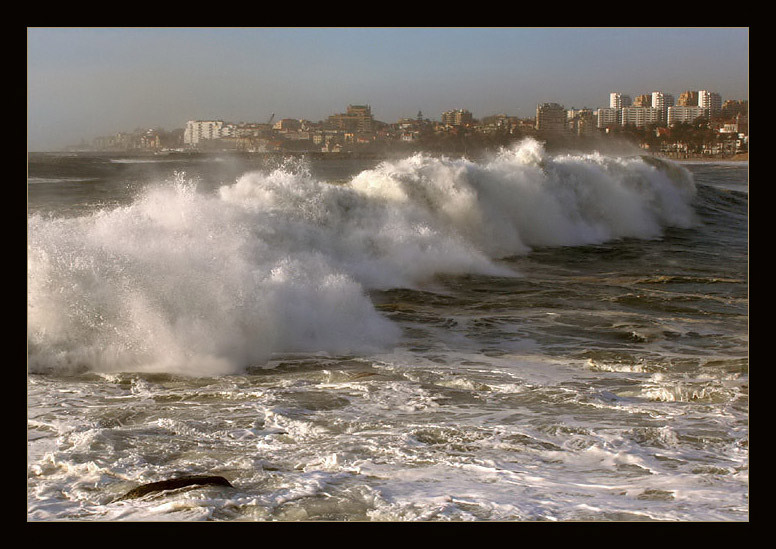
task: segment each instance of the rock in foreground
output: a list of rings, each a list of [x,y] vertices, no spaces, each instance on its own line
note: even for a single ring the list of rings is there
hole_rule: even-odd
[[[185,476],[141,485],[131,490],[121,497],[120,500],[140,498],[150,493],[177,489],[189,486],[208,486],[210,485],[232,487],[228,480],[220,476]]]

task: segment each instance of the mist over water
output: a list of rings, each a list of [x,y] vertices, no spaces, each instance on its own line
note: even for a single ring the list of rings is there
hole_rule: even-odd
[[[338,185],[314,178],[303,162],[289,162],[268,171],[251,171],[211,192],[198,189],[197,180],[183,173],[142,190],[130,203],[71,218],[30,217],[28,232],[28,332],[30,372],[124,371],[171,372],[195,375],[234,374],[283,352],[359,353],[392,348],[401,331],[372,306],[369,291],[396,288],[422,288],[438,275],[521,276],[501,259],[525,254],[537,247],[593,245],[621,238],[658,239],[666,227],[690,227],[697,221],[691,204],[696,190],[687,170],[641,157],[609,157],[598,154],[550,156],[533,140],[478,162],[419,154],[403,159],[383,162]]]

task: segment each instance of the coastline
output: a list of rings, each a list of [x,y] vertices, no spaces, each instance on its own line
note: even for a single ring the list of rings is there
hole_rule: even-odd
[[[718,155],[714,156],[698,154],[684,154],[680,155],[662,154],[655,154],[654,156],[676,161],[697,162],[749,162],[749,152],[744,153],[740,153],[730,156],[724,155],[726,156]]]
[[[400,151],[393,151],[389,153],[385,151],[345,151],[333,153],[325,153],[317,151],[241,151],[237,150],[205,151],[168,151],[106,150],[92,151],[83,150],[79,151],[30,151],[27,155],[86,155],[160,158],[188,158],[225,155],[241,157],[266,156],[304,156],[319,159],[374,159],[389,158],[396,155]],[[690,153],[667,154],[663,153],[650,153],[651,156],[679,162],[749,162],[749,153],[745,152],[732,155],[709,155]],[[435,154],[446,154],[436,150]]]

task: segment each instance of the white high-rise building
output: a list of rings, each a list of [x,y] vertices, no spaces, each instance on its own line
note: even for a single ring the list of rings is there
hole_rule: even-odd
[[[705,90],[700,90],[698,93],[698,106],[699,106],[705,109],[709,117],[717,115],[721,110],[722,105],[721,96],[717,93],[712,92]]]
[[[228,136],[231,125],[226,125],[222,120],[195,120],[193,121],[188,121],[184,133],[184,144],[189,145],[197,145],[200,141],[208,139],[217,139]]]
[[[610,93],[610,108],[619,109],[631,106],[632,102],[630,96],[622,94],[618,92]]]
[[[667,119],[668,108],[674,106],[674,99],[673,95],[658,91],[654,91],[652,94],[652,107],[657,108],[659,111],[660,122],[665,122]]]

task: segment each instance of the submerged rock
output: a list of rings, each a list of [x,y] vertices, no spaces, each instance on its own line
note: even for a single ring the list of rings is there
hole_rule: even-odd
[[[210,485],[232,487],[228,480],[220,476],[184,476],[176,478],[159,481],[141,485],[131,490],[118,499],[120,500],[140,498],[150,493],[177,489],[189,486],[206,486]]]

